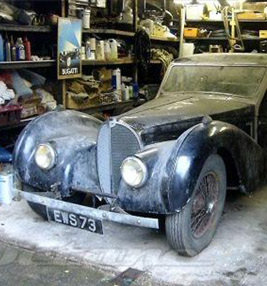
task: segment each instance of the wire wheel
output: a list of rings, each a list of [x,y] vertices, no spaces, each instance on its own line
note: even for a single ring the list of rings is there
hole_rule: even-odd
[[[218,178],[215,173],[211,172],[205,175],[200,183],[195,195],[192,206],[191,219],[191,232],[194,238],[198,239],[202,237],[209,230],[211,226],[214,222],[217,210],[219,197],[219,182]]]

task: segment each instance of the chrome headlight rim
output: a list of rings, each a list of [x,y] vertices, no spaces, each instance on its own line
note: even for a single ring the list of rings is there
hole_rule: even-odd
[[[35,154],[34,156],[36,165],[41,169],[45,171],[49,171],[55,167],[57,160],[57,154],[55,150],[52,145],[53,144],[47,143],[42,143],[38,145],[35,150]],[[37,154],[39,149],[41,148],[43,147],[47,148],[52,155],[52,159],[50,163],[47,167],[42,166],[36,161],[38,161],[37,158],[38,154]]]
[[[141,188],[147,182],[148,176],[148,169],[146,163],[139,158],[135,156],[131,156],[129,157],[128,157],[122,162],[121,167],[121,173],[123,181],[129,186],[135,189]],[[141,170],[142,174],[142,180],[137,184],[129,184],[129,182],[126,182],[128,181],[124,179],[123,170],[123,166],[129,162],[134,162],[138,164]]]

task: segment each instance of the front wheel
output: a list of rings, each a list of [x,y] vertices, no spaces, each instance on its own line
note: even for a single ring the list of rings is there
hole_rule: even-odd
[[[214,236],[221,216],[224,208],[226,193],[226,171],[224,163],[221,157],[217,155],[211,155],[206,161],[203,167],[190,201],[180,212],[166,217],[166,233],[167,239],[172,248],[179,254],[192,257],[198,254],[209,245]]]

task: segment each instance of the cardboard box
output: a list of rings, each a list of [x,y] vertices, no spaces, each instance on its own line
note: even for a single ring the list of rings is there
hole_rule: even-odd
[[[260,30],[259,33],[259,38],[262,39],[267,39],[267,30]]]
[[[185,28],[184,31],[184,37],[187,38],[197,38],[198,36],[198,28]]]

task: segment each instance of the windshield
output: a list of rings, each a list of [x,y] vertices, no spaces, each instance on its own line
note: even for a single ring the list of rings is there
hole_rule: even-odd
[[[237,67],[233,66],[229,67],[223,66],[174,66],[171,70],[169,75],[162,89],[163,94],[164,93],[193,92],[207,92],[226,93],[246,97],[255,97],[260,84],[265,74],[266,68],[245,66],[246,67]]]

